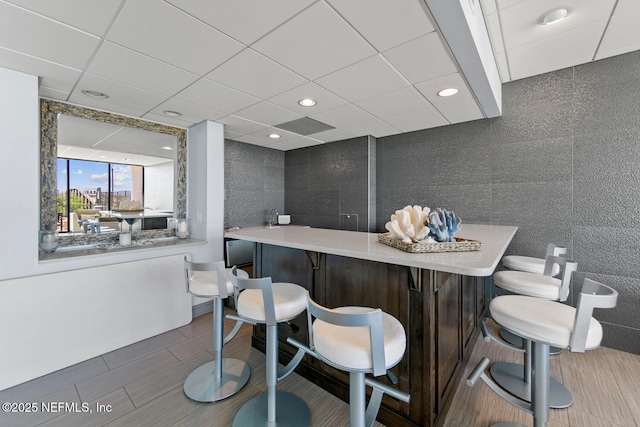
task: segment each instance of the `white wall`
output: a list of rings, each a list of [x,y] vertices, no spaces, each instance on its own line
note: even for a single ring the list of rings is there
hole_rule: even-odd
[[[0,325],[10,325],[11,333],[0,339],[0,390],[180,326],[191,321],[190,297],[185,291],[181,270],[175,260],[187,253],[195,259],[222,259],[222,230],[224,182],[221,162],[224,156],[222,126],[211,123],[197,129],[195,143],[188,139],[188,179],[198,183],[187,187],[187,215],[197,212],[203,215],[203,222],[193,229],[192,237],[207,240],[200,245],[147,249],[42,262],[38,262],[39,196],[39,106],[37,77],[0,68],[0,194],[2,198],[0,221],[2,228],[0,250]],[[72,335],[79,326],[85,333],[52,346],[52,337],[59,332]],[[213,168],[209,168],[208,161],[213,161]]]
[[[161,164],[145,167],[144,187],[144,203],[145,207],[149,207],[155,210],[164,211],[173,211],[174,203],[174,162],[167,162]]]

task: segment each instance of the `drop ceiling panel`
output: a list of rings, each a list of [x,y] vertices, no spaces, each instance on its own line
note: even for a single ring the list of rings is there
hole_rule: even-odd
[[[252,46],[256,50],[305,77],[312,80],[352,64],[375,54],[375,50],[324,2],[318,2],[279,27]]]
[[[564,21],[551,25],[538,25],[537,20],[546,12],[563,5],[556,0],[537,0],[523,2],[499,11],[502,30],[507,50],[532,43],[540,43],[546,38],[554,37],[557,44],[560,39],[559,35],[571,32],[585,26],[590,25],[592,30],[597,32],[596,37],[599,40],[616,0],[582,0],[576,3],[574,9]],[[562,44],[564,50],[568,50],[566,46],[571,46],[568,40]],[[597,45],[593,47],[592,53],[594,52]],[[599,22],[599,26],[592,25]],[[586,61],[592,60],[589,57]]]
[[[346,104],[346,105],[327,111],[317,114],[310,115],[311,118],[339,129],[343,129],[350,132],[346,127],[350,124],[355,123],[360,123],[372,121],[375,117],[352,104]]]
[[[638,7],[634,10],[628,5],[626,13],[617,13],[612,17],[605,34],[599,47],[596,59],[600,59],[617,55],[633,51],[640,49],[640,2],[635,3]]]
[[[152,109],[157,105],[164,101],[166,97],[164,96],[100,77],[85,73],[79,81],[75,89],[70,96],[69,101],[76,104],[88,106],[107,111],[116,112],[134,117],[139,117]],[[109,99],[99,99],[88,97],[80,92],[84,89],[89,89],[109,94]]]
[[[434,108],[431,106],[420,110],[416,110],[398,115],[384,118],[384,120],[391,125],[403,132],[409,132],[422,129],[432,128],[449,124],[449,122]]]
[[[569,32],[564,32],[554,36],[547,37],[507,51],[511,78],[515,80],[580,64],[591,61],[596,49],[606,21],[601,21],[594,24],[581,27]],[[568,45],[573,47],[567,50]]]
[[[337,129],[333,129],[322,132],[313,135],[313,139],[325,142],[339,141],[340,140],[349,139],[355,137],[356,135],[350,133],[343,130]]]
[[[40,16],[10,4],[0,2],[0,46],[11,50],[20,52],[59,64],[78,69],[84,68],[100,42],[99,38],[82,31]]]
[[[378,138],[399,133],[401,133],[399,129],[382,120],[375,118],[362,122],[353,122],[343,126],[344,130],[355,135],[371,135]]]
[[[109,42],[104,42],[86,72],[163,95],[172,95],[199,78],[197,75],[120,46]],[[123,68],[122,64],[129,64]]]
[[[260,102],[260,99],[247,94],[225,86],[210,80],[204,78],[199,80],[179,93],[175,95],[177,99],[229,114],[247,107],[256,103]]]
[[[273,126],[282,123],[302,118],[303,116],[268,102],[261,102],[239,111],[233,115],[243,118],[261,123],[269,126]]]
[[[275,96],[267,99],[272,103],[305,116],[311,114],[316,114],[347,104],[347,101],[331,92],[312,82],[307,83]],[[298,101],[306,98],[314,99],[317,103],[314,107],[304,107],[298,104]]]
[[[443,46],[437,33],[431,33],[384,52],[383,55],[409,82],[413,84],[450,74],[456,72],[457,68],[450,56]]]
[[[316,80],[316,83],[334,93],[338,93],[348,101],[355,102],[396,90],[408,86],[407,81],[383,59],[380,55],[376,55]]]
[[[171,98],[154,108],[151,113],[156,115],[156,120],[165,121],[171,120],[173,124],[176,124],[183,127],[199,123],[205,120],[210,120],[214,121],[227,115],[227,114],[219,111],[207,108],[194,104],[180,100],[175,98]],[[166,110],[180,112],[183,116],[176,118],[168,116],[163,113]]]
[[[114,15],[122,4],[122,0],[102,0],[98,1],[76,0],[39,1],[27,0],[8,0],[8,2],[18,5],[42,15],[47,16],[69,25],[98,36],[103,36],[109,25],[110,25]]]
[[[289,90],[306,82],[307,80],[288,69],[251,49],[246,49],[207,75],[207,78],[260,98],[267,98]]]
[[[331,5],[361,34],[379,51],[383,51],[426,34],[434,31],[433,25],[419,1],[358,0],[327,0]],[[368,13],[363,13],[364,9]]]
[[[414,87],[409,86],[402,89],[354,103],[359,107],[373,115],[379,118],[400,114],[416,110],[427,108],[429,103]]]
[[[225,132],[227,131],[239,135],[244,135],[267,129],[269,128],[266,125],[245,119],[231,115],[229,115],[217,120],[218,123],[222,123],[225,127]]]
[[[233,1],[217,1],[167,0],[172,4],[195,16],[224,33],[245,44],[249,45],[269,32],[314,2],[316,0],[255,0]]]
[[[33,75],[43,76],[40,82],[40,87],[64,92],[68,94],[73,88],[81,74],[80,70],[67,67],[9,50],[0,48],[1,65],[6,68],[17,70]]]
[[[169,4],[156,0],[137,0],[127,2],[108,35],[108,39],[129,48],[186,70],[202,75],[208,72],[242,50],[243,45]]]

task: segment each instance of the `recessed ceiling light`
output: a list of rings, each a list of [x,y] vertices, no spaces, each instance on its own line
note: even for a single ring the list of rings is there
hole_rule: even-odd
[[[176,111],[168,110],[164,110],[163,113],[164,114],[168,116],[175,117],[181,117],[182,115],[182,113]]]
[[[298,101],[298,104],[304,107],[311,107],[316,105],[316,101],[312,99],[308,98],[306,98]]]
[[[455,95],[460,91],[456,88],[445,88],[447,89],[440,90],[437,94],[442,97],[447,97]]]
[[[566,7],[558,8],[549,11],[543,14],[538,20],[538,24],[543,25],[549,25],[560,22],[566,18],[570,14],[570,9]]]
[[[272,139],[276,139],[280,138],[280,135],[276,133],[271,133],[273,134],[269,134],[268,137]]]
[[[173,148],[169,146],[163,146],[162,149],[167,150],[173,150]]]
[[[87,96],[100,99],[106,99],[110,97],[106,94],[101,92],[90,90],[81,90],[82,93]]]

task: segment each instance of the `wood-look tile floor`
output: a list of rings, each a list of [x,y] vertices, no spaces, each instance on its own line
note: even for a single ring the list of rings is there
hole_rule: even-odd
[[[264,391],[264,355],[250,346],[250,329],[246,326],[239,336],[225,347],[225,357],[244,359],[251,367],[251,380],[239,393],[225,400],[212,404],[197,403],[186,398],[182,389],[184,380],[192,370],[211,359],[211,313],[194,319],[191,324],[0,392],[0,402],[36,403],[39,412],[19,414],[0,412],[0,426],[172,426],[231,426],[235,414],[246,401]],[[572,407],[564,410],[552,410],[549,426],[593,427],[640,426],[640,356],[603,348],[583,354],[565,352],[552,358],[550,363],[553,376],[572,389],[575,401]],[[519,422],[531,427],[531,417],[505,403],[480,382],[471,389],[462,381],[459,385],[444,425],[448,427],[484,427],[500,421]],[[312,426],[348,426],[348,405],[294,373],[278,385],[278,390],[294,392],[308,404],[312,415]],[[521,355],[497,345],[478,340],[465,374],[484,356],[493,361],[520,361]],[[43,403],[55,408],[55,402],[62,402],[57,411],[42,412]],[[64,410],[65,403],[72,410],[78,407],[78,412]],[[90,412],[81,412],[83,401]]]

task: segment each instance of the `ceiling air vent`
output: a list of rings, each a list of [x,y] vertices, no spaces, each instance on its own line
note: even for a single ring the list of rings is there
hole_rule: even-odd
[[[317,133],[328,130],[335,129],[335,128],[331,126],[308,117],[305,117],[298,119],[277,125],[274,126],[274,127],[305,136]]]

